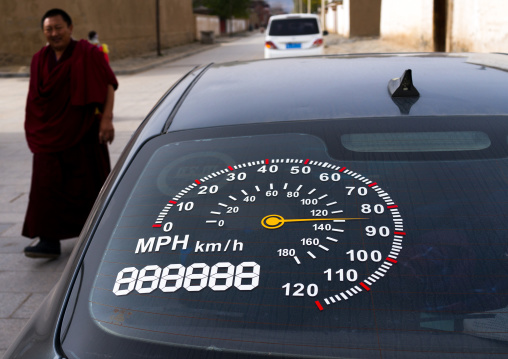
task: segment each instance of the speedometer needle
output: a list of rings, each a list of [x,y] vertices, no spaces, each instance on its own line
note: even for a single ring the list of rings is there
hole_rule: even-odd
[[[329,221],[344,220],[342,221],[351,220],[358,220],[369,219],[367,218],[317,218],[295,219],[286,219],[279,215],[273,214],[264,217],[261,221],[262,226],[268,229],[276,229],[281,227],[287,222],[293,222],[316,221]]]

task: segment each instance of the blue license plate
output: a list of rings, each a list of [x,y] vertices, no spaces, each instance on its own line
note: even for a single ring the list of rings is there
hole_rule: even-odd
[[[301,47],[301,43],[287,43],[286,45],[286,49],[300,49]]]

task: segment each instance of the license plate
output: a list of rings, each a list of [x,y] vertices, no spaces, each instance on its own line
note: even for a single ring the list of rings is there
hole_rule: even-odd
[[[301,47],[301,43],[287,43],[286,45],[286,49],[300,49]]]

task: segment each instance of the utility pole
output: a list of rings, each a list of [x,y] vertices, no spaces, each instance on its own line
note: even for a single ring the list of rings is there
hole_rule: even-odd
[[[229,9],[229,36],[233,36],[233,24],[232,7],[232,0],[230,0],[228,1]],[[228,27],[227,25],[226,27]]]
[[[157,52],[157,56],[162,56],[161,50],[160,33],[160,1],[158,0],[156,0],[156,42]]]
[[[307,0],[307,13],[310,14],[311,12],[311,0]]]
[[[325,10],[326,12],[325,5],[325,0],[321,0],[321,25],[323,30],[326,30],[325,15]]]

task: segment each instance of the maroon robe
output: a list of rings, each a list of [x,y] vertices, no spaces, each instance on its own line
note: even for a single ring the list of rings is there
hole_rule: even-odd
[[[110,83],[116,89],[118,85],[116,78],[101,52],[94,46],[83,40],[77,42],[73,40],[57,62],[55,52],[48,46],[43,48],[32,58],[30,83],[26,109],[25,128],[28,145],[34,155],[31,187],[29,201],[22,234],[28,238],[40,237],[53,240],[77,237],[110,170],[109,156],[106,144],[101,145],[98,138],[100,118],[95,111],[103,107],[107,94],[107,88]]]

